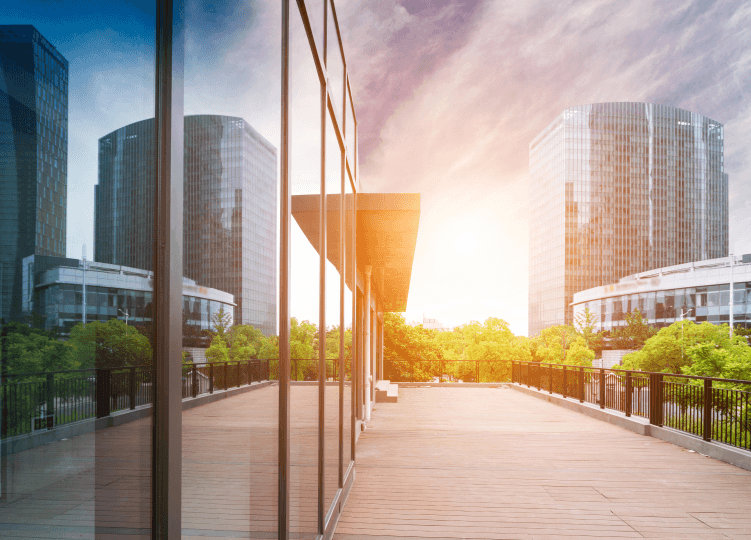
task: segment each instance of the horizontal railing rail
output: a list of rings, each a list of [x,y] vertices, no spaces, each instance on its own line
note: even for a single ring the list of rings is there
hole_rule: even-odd
[[[395,382],[415,383],[420,382],[446,383],[450,382],[475,383],[502,383],[511,381],[511,362],[502,360],[462,360],[384,359],[384,373],[383,378]]]
[[[660,427],[668,427],[700,437],[707,441],[715,441],[751,451],[751,381],[665,373],[648,372],[543,363],[512,361],[512,382],[595,405],[603,409],[611,409],[623,413],[628,417],[633,415],[648,419],[651,424]]]
[[[0,376],[0,435],[3,439],[45,430],[82,420],[107,417],[116,412],[151,405],[153,401],[153,387],[154,369],[147,365],[107,368],[97,368],[62,371],[8,374]],[[233,362],[199,363],[183,363],[182,386],[182,398],[189,398],[263,381],[270,380],[270,360],[246,360]]]

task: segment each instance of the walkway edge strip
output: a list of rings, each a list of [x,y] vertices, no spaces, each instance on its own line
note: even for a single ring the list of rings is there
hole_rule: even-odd
[[[751,453],[743,450],[712,441],[705,441],[700,438],[668,428],[650,425],[647,419],[636,417],[626,417],[623,413],[607,409],[601,409],[597,406],[589,403],[581,403],[577,400],[526,387],[515,383],[505,383],[506,387],[551,403],[621,427],[645,436],[650,436],[735,466],[746,470],[751,471]]]

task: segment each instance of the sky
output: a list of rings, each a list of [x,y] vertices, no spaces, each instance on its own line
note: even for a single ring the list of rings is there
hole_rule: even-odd
[[[421,322],[423,315],[451,326],[492,316],[507,320],[516,334],[527,333],[528,232],[528,144],[565,107],[603,101],[640,101],[680,106],[725,124],[725,167],[730,183],[730,249],[736,254],[751,253],[751,203],[751,58],[751,3],[741,1],[607,0],[560,1],[444,0],[339,0],[337,10],[358,121],[360,176],[363,191],[421,193],[421,215],[406,318]],[[66,5],[34,0],[21,7],[0,10],[3,21],[33,23],[70,61],[68,256],[79,256],[82,244],[93,245],[93,188],[97,178],[97,139],[121,126],[153,115],[153,12],[148,2],[123,4],[84,2]],[[279,148],[280,8],[276,0],[237,0],[221,2],[187,0],[186,5],[185,113],[240,115]],[[292,1],[292,170],[295,194],[316,192],[316,177],[320,170],[318,88],[296,7]],[[293,239],[293,312],[311,320],[317,319],[315,253],[297,230]],[[308,0],[311,13],[320,13],[323,0]],[[314,18],[316,32],[323,26]]]

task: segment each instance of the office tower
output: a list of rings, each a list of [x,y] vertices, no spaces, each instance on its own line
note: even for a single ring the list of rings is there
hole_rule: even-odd
[[[67,156],[68,124],[68,62],[32,25],[0,25],[0,318],[12,319],[21,317],[22,259],[30,255],[65,256],[66,250]]]
[[[723,162],[723,125],[704,116],[674,107],[643,103],[600,103],[567,108],[530,143],[530,241],[529,334],[534,335],[545,327],[573,322],[572,295],[579,291],[615,282],[627,275],[682,263],[728,256],[728,179]]]
[[[276,310],[276,149],[241,118],[210,115],[195,115],[184,118],[184,208],[183,255],[184,275],[198,284],[233,294],[236,303],[234,319],[238,324],[250,324],[268,334],[275,334],[277,325]],[[95,189],[95,261],[152,270],[154,165],[153,140],[153,120],[149,119],[125,126],[99,139],[99,182]]]

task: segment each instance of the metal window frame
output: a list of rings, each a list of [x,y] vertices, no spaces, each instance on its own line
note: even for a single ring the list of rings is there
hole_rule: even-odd
[[[339,290],[340,323],[339,390],[339,437],[338,489],[329,508],[325,508],[324,474],[326,357],[325,352],[325,339],[319,339],[318,452],[318,538],[330,538],[343,506],[342,500],[354,478],[356,410],[355,402],[356,390],[357,324],[356,249],[356,195],[360,190],[357,158],[357,121],[338,21],[333,0],[323,0],[323,41],[320,46],[316,41],[310,19],[307,0],[296,0],[320,84],[321,102],[321,168],[319,214],[319,332],[325,332],[325,278],[327,245],[326,168],[326,138],[327,120],[331,122],[339,147],[341,163],[340,197],[342,202],[339,215],[340,233],[338,248],[344,271],[340,271]],[[280,360],[279,395],[279,490],[278,539],[285,540],[290,537],[290,388],[290,340],[291,210],[291,189],[289,169],[289,118],[290,0],[282,0],[282,38],[281,131],[280,172],[281,191],[279,349]],[[344,466],[343,457],[344,356],[344,302],[345,272],[351,272],[353,310],[352,315],[353,350],[352,377],[351,438],[351,461]],[[327,71],[329,37],[331,33],[342,60],[343,80],[341,114],[337,110],[337,104]],[[347,223],[345,216],[346,198],[345,181],[351,182],[354,206],[351,223]],[[345,226],[352,226],[352,269],[346,267]],[[352,112],[353,148],[348,147],[346,139],[347,104]],[[329,9],[333,20],[333,28],[329,27]]]
[[[154,278],[154,310],[153,323],[155,344],[153,362],[155,369],[152,448],[152,538],[159,540],[177,540],[181,538],[182,410],[181,366],[182,360],[183,175],[184,57],[184,0],[156,0],[155,111],[155,131],[156,174],[155,183],[153,264]]]

